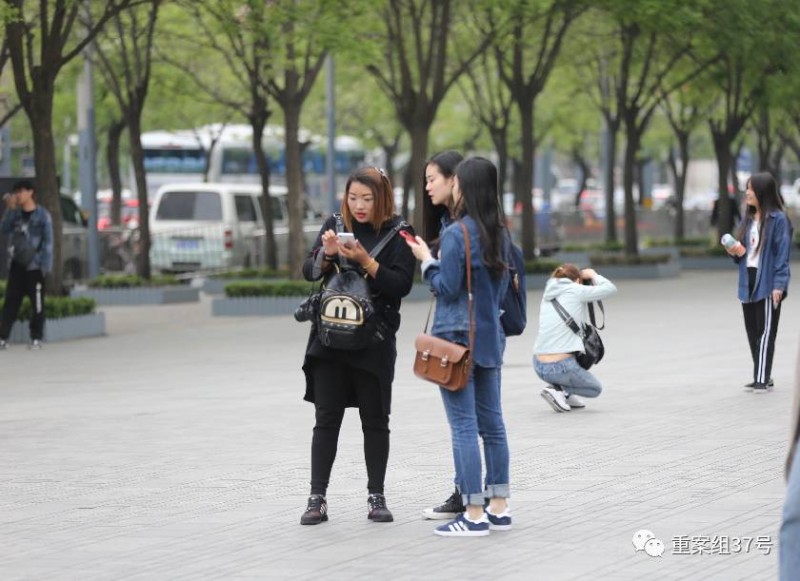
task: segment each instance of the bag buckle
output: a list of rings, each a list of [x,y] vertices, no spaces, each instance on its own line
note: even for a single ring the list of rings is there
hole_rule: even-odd
[[[444,368],[447,367],[449,360],[449,356],[445,354],[442,358],[441,360],[440,367]]]
[[[421,360],[427,362],[429,358],[430,352],[430,350],[426,350],[421,353]]]

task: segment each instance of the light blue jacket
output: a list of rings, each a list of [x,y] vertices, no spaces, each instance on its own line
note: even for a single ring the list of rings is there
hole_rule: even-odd
[[[769,213],[761,247],[755,287],[751,296],[749,292],[749,279],[747,269],[747,255],[740,257],[734,257],[734,262],[738,263],[739,270],[738,291],[738,297],[741,302],[756,302],[770,297],[773,290],[782,290],[786,299],[790,277],[790,269],[789,265],[792,236],[792,227],[787,217],[783,212],[776,210]],[[745,233],[749,231],[752,219],[748,216],[744,219],[745,225]],[[749,252],[749,236],[745,236],[742,242]]]
[[[431,333],[435,336],[464,344],[468,344],[469,318],[466,276],[466,252],[464,236],[460,224],[456,220],[441,233],[439,259],[431,259],[422,264],[423,277],[436,296],[436,307]],[[461,219],[469,231],[472,277],[473,315],[475,323],[473,361],[481,367],[500,367],[502,363],[503,341],[500,320],[500,302],[506,291],[510,278],[507,270],[498,278],[492,278],[491,274],[482,261],[482,246],[477,225],[469,215]]]
[[[30,244],[38,250],[32,262],[28,265],[27,270],[41,270],[45,273],[52,271],[53,253],[53,228],[50,213],[38,203],[27,224],[24,223],[22,209],[6,210],[0,223],[0,232],[8,236],[9,248],[9,255],[8,259],[10,264],[13,249],[11,245],[11,235],[16,229],[24,232]]]
[[[587,303],[603,299],[617,292],[616,286],[609,280],[597,273],[593,285],[582,285],[566,278],[551,278],[547,281],[540,308],[538,333],[534,346],[533,354],[552,354],[584,352],[583,339],[574,333],[559,315],[551,301],[555,297],[580,327],[587,318],[585,314]]]

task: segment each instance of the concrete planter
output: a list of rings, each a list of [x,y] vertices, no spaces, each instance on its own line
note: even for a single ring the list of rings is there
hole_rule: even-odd
[[[589,251],[559,251],[551,258],[562,264],[565,263],[569,263],[574,264],[580,268],[585,268],[589,263]]]
[[[670,255],[670,259],[674,261],[680,260],[680,249],[676,246],[659,246],[655,247],[643,248],[638,251],[642,255],[662,255],[666,254]]]
[[[429,301],[433,295],[428,284],[424,283],[414,283],[410,292],[407,296],[403,298],[403,301]]]
[[[730,270],[734,271],[738,268],[731,258],[724,256],[696,256],[692,257],[680,257],[681,268],[688,270]]]
[[[274,282],[278,279],[270,278],[205,278],[200,288],[203,293],[211,295],[225,295],[224,290],[227,285],[232,284],[268,282]]]
[[[151,305],[194,302],[199,302],[199,289],[186,286],[171,286],[169,287],[144,287],[122,288],[97,288],[75,289],[69,295],[74,298],[79,297],[91,297],[100,305]]]
[[[105,326],[105,316],[102,312],[85,315],[55,319],[47,319],[45,323],[44,338],[46,342],[55,342],[106,335]],[[30,343],[29,322],[15,321],[10,337],[10,343]]]
[[[680,275],[681,267],[681,262],[671,260],[665,263],[653,264],[625,265],[603,265],[591,266],[600,274],[613,281],[620,279],[649,279],[672,278]]]
[[[299,304],[308,296],[257,297],[217,298],[212,299],[212,316],[269,316],[292,315]]]
[[[548,274],[526,274],[525,277],[526,290],[537,290],[544,289],[546,285],[547,281],[551,276]]]

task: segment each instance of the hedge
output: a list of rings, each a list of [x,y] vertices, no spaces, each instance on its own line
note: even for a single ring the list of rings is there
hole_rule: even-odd
[[[248,282],[232,283],[225,286],[225,296],[229,298],[252,297],[307,296],[317,284],[304,281],[281,281],[279,282]]]
[[[143,278],[137,275],[101,275],[89,281],[88,286],[91,288],[102,288],[107,289],[164,286],[172,286],[180,283],[173,275],[160,275],[154,276],[149,280]]]
[[[593,266],[630,265],[647,265],[660,264],[669,262],[672,258],[670,254],[627,255],[623,253],[597,253],[589,255],[590,264]]]
[[[706,257],[726,257],[730,256],[726,252],[725,248],[721,246],[689,247],[684,247],[680,248],[680,256],[685,258]]]
[[[85,315],[94,313],[96,308],[96,300],[86,297],[75,298],[65,297],[46,297],[44,307],[45,319],[59,319],[68,317]],[[17,319],[18,321],[28,321],[31,317],[31,307],[30,302],[27,298],[23,300]],[[0,310],[4,301],[0,299]]]
[[[562,264],[561,262],[554,260],[547,260],[539,259],[531,261],[525,261],[525,274],[545,274],[550,275],[556,268]]]
[[[265,268],[258,269],[250,268],[246,268],[244,269],[222,272],[211,275],[210,278],[219,279],[240,279],[273,278],[288,278],[289,274],[288,270]]]

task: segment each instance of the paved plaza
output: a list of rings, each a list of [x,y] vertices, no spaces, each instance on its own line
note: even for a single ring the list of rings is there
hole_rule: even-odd
[[[741,389],[750,378],[751,366],[733,270],[718,272],[684,272],[678,279],[618,281],[619,293],[607,301],[606,359],[595,369],[606,390],[585,409],[557,415],[539,395],[543,383],[532,373],[531,356],[541,291],[529,291],[529,328],[522,337],[509,339],[503,373],[503,401],[511,452],[513,530],[475,539],[443,538],[431,534],[436,523],[421,519],[421,509],[441,502],[452,492],[452,464],[448,428],[437,388],[416,379],[411,372],[414,336],[422,330],[428,303],[403,304],[392,418],[392,440],[386,492],[395,523],[375,524],[366,519],[366,479],[357,411],[347,411],[328,495],[330,521],[317,526],[299,526],[308,491],[313,406],[303,401],[304,379],[300,368],[309,327],[288,317],[212,318],[209,298],[190,305],[106,307],[108,337],[47,345],[40,353],[16,346],[0,354],[0,580],[464,580],[771,580],[777,577],[777,538],[784,487],[782,468],[787,448],[800,314],[797,292],[783,306],[774,369],[775,391],[760,396]],[[662,557],[634,548],[634,533],[648,529],[664,544]]]

